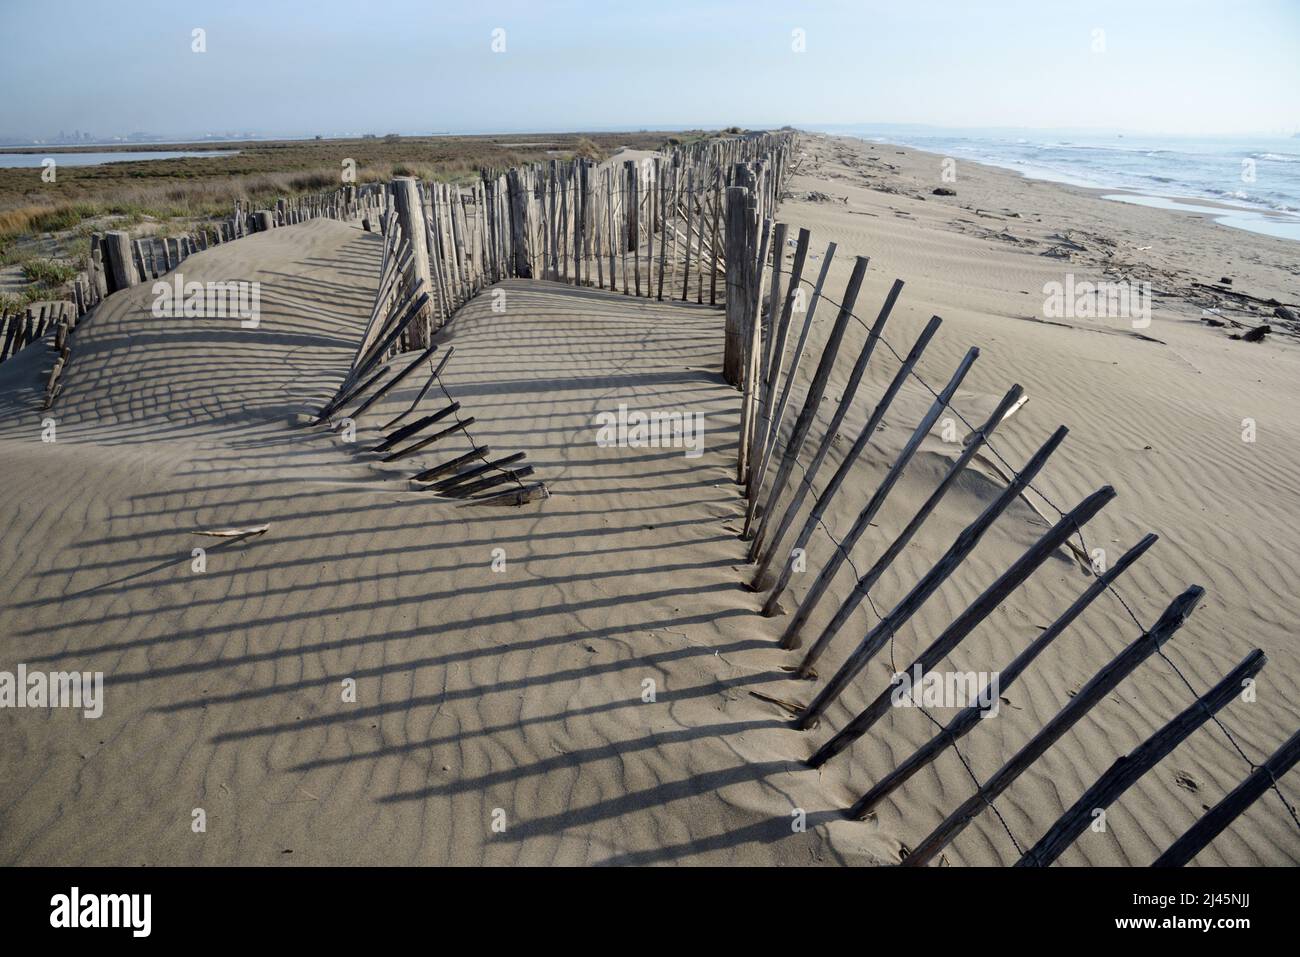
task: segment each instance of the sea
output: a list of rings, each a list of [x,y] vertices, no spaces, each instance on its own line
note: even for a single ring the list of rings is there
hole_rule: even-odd
[[[1130,132],[1098,133],[1068,133],[1014,129],[949,129],[897,124],[826,128],[826,132],[912,147],[959,161],[964,158],[1017,171],[1028,177],[1105,190],[1123,190],[1107,196],[1112,199],[1206,214],[1229,226],[1300,242],[1300,136],[1224,136],[1204,137],[1153,135]],[[1197,205],[1196,201],[1212,201],[1215,205]]]
[[[73,166],[86,166],[125,162],[134,162],[184,158],[215,158],[236,155],[239,150],[181,151],[109,151],[78,150],[69,152],[33,153],[12,153],[0,152],[0,168],[41,168],[47,158],[53,158],[58,165]]]

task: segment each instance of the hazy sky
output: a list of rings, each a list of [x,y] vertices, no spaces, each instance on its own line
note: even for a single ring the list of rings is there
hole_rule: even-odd
[[[1300,0],[942,0],[734,2],[577,2],[250,0],[0,0],[0,134],[43,136],[74,128],[98,133],[244,131],[279,133],[482,131],[894,122],[968,126],[1090,127],[1176,133],[1300,131]],[[206,53],[191,52],[193,28],[206,30]],[[492,52],[495,29],[504,30],[505,52]],[[802,30],[806,52],[795,52],[795,30]]]

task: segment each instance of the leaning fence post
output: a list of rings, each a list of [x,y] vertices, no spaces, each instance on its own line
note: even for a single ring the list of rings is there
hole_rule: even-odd
[[[784,248],[788,229],[787,224],[777,222],[771,235],[770,257],[772,261],[770,273],[768,296],[768,307],[762,345],[762,359],[760,371],[760,381],[763,386],[761,399],[764,406],[768,405],[767,390],[766,386],[776,338],[775,331],[778,323],[784,261]],[[760,276],[765,265],[765,258],[759,260],[759,272]],[[761,320],[762,312],[761,307],[756,310],[756,314]]]
[[[405,378],[426,359],[430,357],[439,348],[438,344],[428,346],[425,351],[414,359],[395,375],[382,387],[374,393],[359,407],[353,413],[351,418],[358,419],[381,398]]]
[[[879,426],[890,406],[941,324],[939,317],[933,315],[920,335],[848,451],[844,455],[839,467],[815,503],[786,559],[782,563],[782,570],[764,605],[763,615],[775,615],[781,595],[788,584],[794,568],[794,553],[805,549],[830,502],[844,482]],[[945,390],[945,395],[952,395],[980,353],[973,347],[966,354]],[[855,526],[851,542],[843,542],[833,553],[828,565],[838,566],[838,558],[848,553],[866,526],[864,521],[859,529]],[[756,586],[764,573],[761,569],[755,580]],[[812,469],[806,482],[810,487]],[[779,530],[773,544],[780,541]],[[769,555],[769,562],[775,554],[774,549]]]
[[[762,484],[763,472],[770,457],[770,445],[773,440],[772,417],[777,387],[784,364],[784,353],[792,315],[795,293],[800,283],[810,235],[809,230],[801,228],[787,293],[778,320],[775,316],[778,276],[774,274],[770,311],[775,325],[771,343],[762,373],[764,385],[757,432],[758,445],[757,456],[760,468],[756,470],[751,467],[747,491],[749,502],[745,534],[748,530],[748,518],[752,515]],[[784,243],[784,224],[778,224],[778,235],[781,240],[777,245],[778,260]]]
[[[1164,645],[1183,624],[1203,595],[1205,590],[1199,586],[1191,586],[1171,603],[1151,630],[1141,635],[1091,678],[1077,694],[1009,761],[928,836],[902,862],[904,866],[924,866],[944,849],[977,815],[1003,792],[1051,746],[1138,666]]]
[[[1048,646],[1075,621],[1079,615],[1149,548],[1158,540],[1156,535],[1149,533],[1092,582],[1060,616],[999,673],[996,689],[990,682],[981,691],[976,700],[986,700],[994,692],[999,693],[1011,687],[1017,679]],[[892,770],[849,809],[848,817],[861,819],[878,803],[927,765],[950,744],[954,743],[978,725],[985,711],[977,705],[971,705],[962,711],[928,742]]]
[[[771,515],[779,501],[822,400],[842,342],[869,260],[865,257],[857,257],[837,317],[823,349],[819,363],[786,446],[748,553],[748,560],[752,562],[758,558]]]
[[[737,463],[737,482],[745,482],[748,474],[756,425],[755,417],[762,383],[759,368],[762,358],[762,326],[760,296],[764,262],[769,248],[770,222],[764,221],[758,259],[748,275],[749,285],[749,297],[746,307],[745,359],[744,368],[742,410],[739,433],[739,445]]]
[[[769,432],[760,466],[755,491],[749,502],[741,538],[749,538],[752,524],[761,496],[763,482],[776,444],[780,434],[781,425],[797,372],[799,368],[823,285],[836,249],[836,243],[828,243],[821,270],[811,298],[806,308],[803,326],[799,335],[782,391],[769,425]],[[792,284],[791,295],[795,295],[796,291]]]
[[[1256,675],[1266,664],[1267,658],[1261,650],[1256,649],[1209,691],[1159,730],[1133,751],[1117,760],[1075,803],[1015,865],[1047,867],[1086,830],[1096,812],[1109,806],[1149,770],[1234,698],[1241,694],[1244,682]]]
[[[797,718],[796,727],[802,730],[808,729],[847,685],[890,638],[952,573],[971,552],[995,520],[1033,479],[1069,431],[1062,425],[1038,450],[1012,483],[969,525],[960,533],[946,552],[895,607],[872,629],[822,690]]]
[[[899,672],[909,680],[919,678],[932,669],[999,606],[1001,602],[1049,558],[1066,538],[1075,533],[1113,499],[1116,493],[1112,487],[1106,485],[1086,498],[1045,533],[943,630],[939,636],[912,662]],[[817,768],[856,741],[882,717],[892,704],[895,689],[891,686],[879,695],[872,703],[822,746],[808,763]]]
[[[851,406],[868,364],[878,343],[883,337],[883,330],[903,285],[901,280],[895,280],[846,382],[842,395],[818,447],[793,493],[791,501],[783,514],[751,585],[756,591],[760,588],[784,537],[792,524],[810,488],[835,439],[839,429]],[[767,518],[778,506],[777,496],[778,490],[774,487],[764,519],[755,538],[753,553],[756,558],[767,525]],[[933,316],[924,333],[932,336],[938,318]]]
[[[781,639],[780,646],[787,649],[795,647],[795,636],[815,608],[825,590],[872,521],[922,442],[951,400],[979,353],[977,348],[972,347],[941,393],[935,399],[848,532],[830,556],[802,601]],[[775,611],[776,602],[789,579],[789,565],[765,605],[765,611]],[[868,440],[878,424],[880,418],[874,413],[862,433]],[[842,481],[846,466],[842,463],[825,495]],[[905,364],[894,381],[901,388],[902,381],[911,370],[911,365]],[[860,452],[857,444],[844,461],[856,459]],[[800,538],[807,541],[807,533]],[[820,499],[817,507],[823,508]],[[898,389],[891,385],[893,393]]]
[[[1286,774],[1300,759],[1300,730],[1258,767],[1231,792],[1208,812],[1153,863],[1152,867],[1181,867],[1192,859],[1255,801],[1268,788],[1274,786],[1276,779]]]
[[[398,222],[403,235],[407,237],[413,257],[414,280],[417,285],[422,281],[428,289],[434,289],[430,258],[426,232],[427,226],[416,180],[411,177],[397,177],[391,183]],[[421,345],[427,345],[430,332],[428,324],[432,317],[431,305],[419,318],[417,329],[422,329],[423,335],[417,339]]]

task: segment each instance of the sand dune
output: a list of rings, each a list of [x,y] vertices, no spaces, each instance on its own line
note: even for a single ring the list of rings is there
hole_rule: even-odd
[[[439,335],[457,350],[443,381],[495,455],[524,450],[553,497],[518,509],[473,508],[408,487],[406,475],[470,449],[463,435],[405,462],[381,465],[363,451],[420,387],[405,382],[359,423],[356,443],[293,419],[321,405],[343,376],[368,314],[381,252],[377,236],[322,219],[217,247],[184,262],[186,278],[262,282],[262,324],[153,318],[147,285],[110,298],[78,333],[52,443],[42,443],[35,348],[0,367],[1,666],[105,671],[106,711],[97,721],[66,712],[0,711],[0,859],[8,863],[894,863],[972,790],[967,769],[951,750],[859,823],[838,812],[935,731],[922,713],[900,710],[819,773],[801,763],[1043,531],[1035,511],[1019,502],[812,733],[793,731],[776,699],[807,702],[817,686],[788,676],[800,653],[775,648],[784,620],[758,616],[763,596],[744,591],[743,503],[733,482],[740,396],[722,383],[720,312],[538,282],[508,281],[504,314],[480,296]],[[1233,703],[1223,717],[1257,761],[1300,725],[1294,628],[1298,618],[1296,343],[1241,344],[1200,323],[1192,304],[1160,300],[1148,340],[1022,321],[1040,311],[1043,283],[1061,278],[1063,261],[1038,254],[1066,227],[1150,250],[1151,266],[1218,279],[1229,257],[1240,288],[1281,295],[1294,276],[1285,243],[966,165],[955,198],[921,198],[937,157],[812,138],[791,189],[843,195],[847,203],[785,202],[783,219],[841,247],[826,291],[837,299],[855,253],[873,257],[857,311],[870,316],[896,276],[908,282],[885,334],[902,352],[933,312],[946,320],[919,371],[941,384],[971,344],[983,352],[955,403],[974,422],[1018,381],[1031,397],[995,443],[1017,467],[1059,423],[1073,431],[1037,485],[1064,509],[1107,482],[1120,496],[1088,529],[1088,540],[1117,554],[1151,529],[1163,540],[1123,582],[1145,624],[1190,582],[1206,585],[1208,596],[1169,654],[1201,692],[1256,646],[1269,653],[1256,704]],[[1193,699],[1171,667],[1157,658],[1140,669],[996,803],[1008,829],[1025,848],[1115,759]],[[1173,753],[1113,807],[1107,833],[1084,835],[1061,863],[1147,864],[1248,770],[1212,726]],[[1002,712],[961,744],[972,771],[984,780],[1137,631],[1122,607],[1103,599],[1009,691]],[[1049,562],[953,654],[952,668],[990,670],[1007,663],[1088,581],[1064,555]],[[883,613],[1001,488],[981,466],[965,476],[871,595]],[[704,413],[705,449],[600,447],[594,418],[619,406]],[[1296,863],[1300,838],[1274,795],[1265,795],[1198,863]],[[909,383],[826,520],[845,531],[930,401]],[[957,453],[935,430],[852,558],[861,570],[907,521]],[[945,853],[948,864],[1013,863],[1020,854],[998,818],[985,813]],[[878,352],[831,459],[846,450],[898,363]],[[834,545],[820,531],[784,605],[791,609]],[[864,607],[819,667],[828,675],[876,618]],[[223,544],[193,531],[266,522],[266,535]],[[990,237],[968,205],[1023,214]],[[824,623],[853,582],[845,569],[810,625]],[[823,305],[812,338],[817,349],[835,313]],[[1241,443],[1242,418],[1259,421],[1259,441]],[[191,832],[192,809],[207,811],[207,833]],[[192,571],[192,548],[206,547],[206,572]],[[845,350],[856,355],[864,332],[853,326]],[[343,680],[356,680],[356,702],[343,701]]]

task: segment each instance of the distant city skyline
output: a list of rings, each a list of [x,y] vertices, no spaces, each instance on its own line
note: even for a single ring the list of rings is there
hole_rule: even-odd
[[[1300,3],[1266,0],[1245,4],[1214,0],[1097,0],[1063,5],[1017,0],[972,4],[949,0],[898,5],[855,2],[668,2],[624,8],[613,4],[485,2],[466,8],[403,0],[361,6],[339,0],[279,3],[137,0],[111,5],[72,0],[54,12],[38,0],[7,0],[0,10],[0,137],[6,142],[56,139],[61,131],[89,131],[94,143],[135,135],[172,143],[232,132],[259,137],[604,130],[915,123],[944,127],[1123,130],[1167,134],[1293,134],[1300,129]]]

